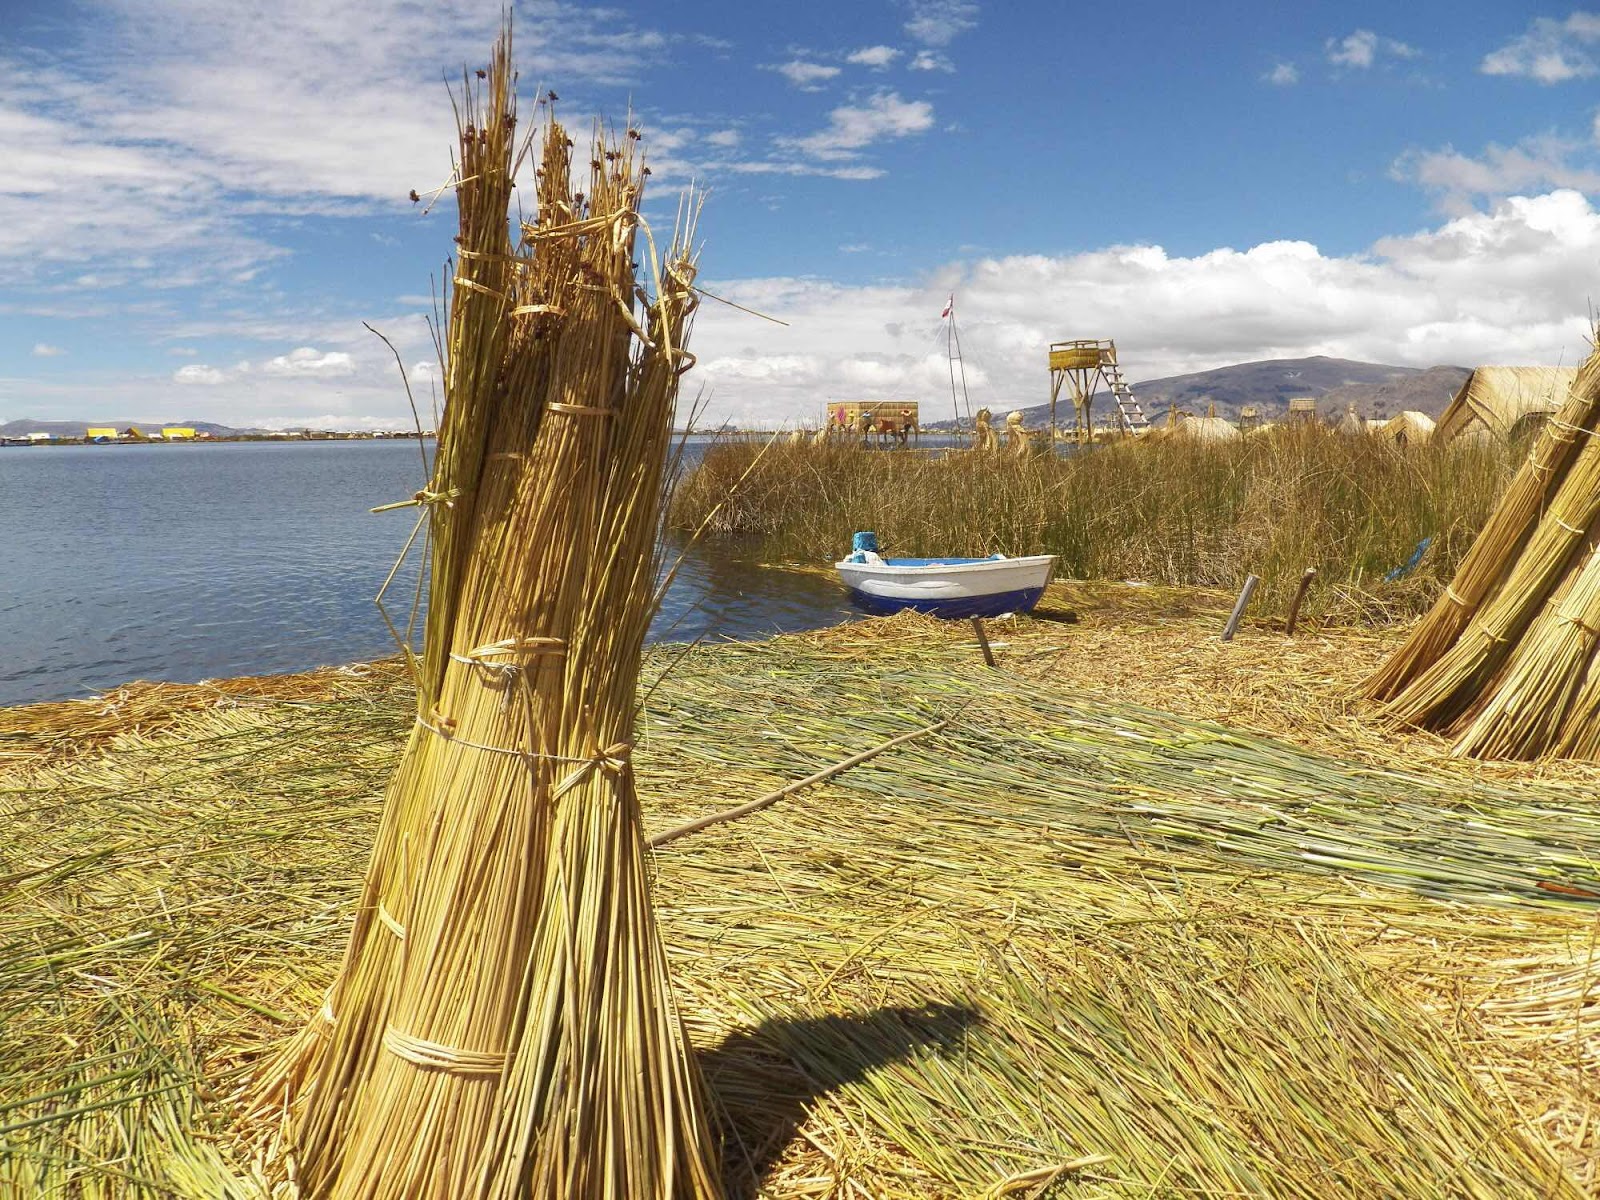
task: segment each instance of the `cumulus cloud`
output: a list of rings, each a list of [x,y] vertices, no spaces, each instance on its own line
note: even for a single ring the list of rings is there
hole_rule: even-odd
[[[929,46],[946,46],[961,34],[977,26],[979,6],[969,0],[904,0],[909,16],[903,28],[915,40]]]
[[[838,67],[796,59],[772,68],[787,79],[793,85],[803,91],[813,91],[820,90],[822,84],[839,75],[842,70]]]
[[[173,373],[172,379],[175,383],[186,385],[216,385],[225,382],[225,375],[222,370],[203,364],[191,364],[181,367]]]
[[[34,357],[58,357],[63,356],[67,353],[62,347],[40,342],[34,344],[31,352]]]
[[[1548,85],[1596,75],[1597,66],[1587,47],[1600,43],[1600,13],[1579,10],[1562,19],[1537,17],[1524,33],[1484,57],[1479,68],[1485,74],[1529,78]]]
[[[954,67],[949,59],[934,51],[925,49],[918,52],[908,65],[909,69],[919,71],[935,71],[954,72]]]
[[[1266,82],[1279,86],[1291,86],[1299,82],[1300,77],[1298,68],[1291,63],[1279,63],[1263,77]]]
[[[1325,48],[1328,61],[1335,66],[1350,69],[1370,69],[1383,56],[1406,59],[1417,57],[1420,52],[1403,42],[1379,35],[1370,30],[1359,29],[1343,38],[1326,40]]]
[[[1600,166],[1593,146],[1555,135],[1540,135],[1508,147],[1491,144],[1477,157],[1462,153],[1449,146],[1434,150],[1408,152],[1396,161],[1391,171],[1392,178],[1416,183],[1434,195],[1442,211],[1457,214],[1469,212],[1477,202],[1553,188],[1567,188],[1592,193],[1600,192]]]
[[[862,105],[844,105],[831,111],[827,128],[806,137],[785,140],[784,144],[818,159],[831,160],[855,157],[862,149],[877,141],[903,137],[926,131],[933,125],[933,106],[925,101],[906,101],[894,92],[879,92]]]
[[[705,136],[706,143],[712,146],[720,148],[731,148],[737,146],[741,140],[741,133],[736,129],[730,128],[713,131]]]
[[[846,61],[851,64],[865,66],[874,69],[884,69],[891,65],[901,54],[901,50],[885,45],[876,45],[855,50],[846,56]]]
[[[1563,190],[1536,197],[1515,197],[1414,235],[1383,239],[1357,255],[1329,256],[1306,241],[1279,241],[1188,256],[1173,256],[1159,246],[1117,246],[1078,255],[987,258],[950,266],[912,284],[854,286],[803,278],[712,281],[717,294],[791,322],[788,328],[769,326],[718,305],[707,306],[697,317],[698,370],[688,378],[709,388],[708,422],[778,423],[817,419],[828,400],[911,397],[941,416],[950,387],[939,313],[952,289],[958,296],[972,405],[1016,407],[1048,400],[1044,364],[1049,342],[1067,337],[1115,337],[1131,379],[1147,379],[1256,359],[1325,355],[1412,366],[1492,362],[1573,363],[1585,353],[1592,264],[1600,253],[1600,213],[1577,191]]]
[[[269,375],[301,377],[311,376],[320,377],[347,376],[354,373],[355,367],[352,355],[346,352],[334,351],[321,352],[311,347],[300,347],[285,355],[274,357],[261,366],[261,371]]]

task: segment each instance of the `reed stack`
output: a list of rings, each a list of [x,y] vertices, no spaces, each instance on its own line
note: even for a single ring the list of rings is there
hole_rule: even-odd
[[[1600,445],[1594,437],[1600,416],[1600,355],[1598,351],[1581,367],[1564,402],[1537,437],[1527,459],[1452,580],[1407,641],[1366,683],[1367,694],[1385,701],[1384,714],[1404,723],[1458,736],[1455,753],[1478,757],[1538,758],[1549,754],[1600,757],[1600,663],[1594,655],[1600,622]]]
[[[343,965],[319,1015],[256,1082],[256,1103],[279,1114],[285,1170],[304,1195],[329,1198],[446,1197],[706,1197],[721,1194],[695,1067],[686,1049],[652,909],[631,756],[641,646],[654,605],[657,536],[678,379],[692,361],[684,345],[693,309],[692,204],[684,209],[674,246],[661,256],[638,214],[645,174],[634,129],[616,137],[597,127],[587,169],[573,170],[573,143],[551,109],[543,125],[532,220],[507,233],[514,172],[533,144],[519,139],[508,27],[486,71],[467,76],[459,108],[458,240],[447,331],[444,410],[430,483],[417,495],[431,543],[429,598],[413,728],[391,783]]]

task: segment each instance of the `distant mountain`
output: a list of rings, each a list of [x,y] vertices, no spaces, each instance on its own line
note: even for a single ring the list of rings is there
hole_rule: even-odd
[[[1218,415],[1237,420],[1240,407],[1255,406],[1262,421],[1282,419],[1292,398],[1315,397],[1319,412],[1329,415],[1342,414],[1351,403],[1364,418],[1388,417],[1413,408],[1436,418],[1469,375],[1468,368],[1449,366],[1411,368],[1318,356],[1305,358],[1256,361],[1201,372],[1132,383],[1133,392],[1152,422],[1158,421],[1173,403],[1181,410],[1203,416],[1214,402]],[[1103,387],[1093,399],[1096,424],[1108,421],[1114,402]],[[1049,405],[1043,404],[1023,409],[1026,426],[1037,429],[1049,422]],[[1073,414],[1069,397],[1063,393],[1057,413],[1058,423],[1070,424]]]
[[[82,438],[89,427],[113,427],[119,430],[135,427],[147,433],[159,430],[165,426],[188,427],[215,437],[232,437],[263,433],[264,430],[235,428],[209,422],[192,420],[162,421],[120,420],[72,421],[46,421],[23,418],[0,423],[0,437],[21,437],[33,432],[42,432],[65,438]]]

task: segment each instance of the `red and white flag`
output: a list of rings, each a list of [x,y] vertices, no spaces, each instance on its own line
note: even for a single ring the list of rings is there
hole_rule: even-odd
[[[953,310],[953,294],[951,294],[949,301],[941,314],[941,319],[949,317]]]

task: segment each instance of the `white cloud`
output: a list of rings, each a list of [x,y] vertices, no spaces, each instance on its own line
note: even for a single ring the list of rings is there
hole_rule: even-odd
[[[821,84],[838,76],[842,70],[838,67],[810,62],[796,59],[772,68],[787,79],[794,86],[805,91],[819,91]]]
[[[885,45],[876,45],[859,49],[847,55],[846,62],[880,70],[888,67],[902,54],[901,50]]]
[[[199,353],[198,348],[185,346],[175,346],[168,349],[167,353],[170,355],[184,357],[196,357]]]
[[[1449,146],[1436,150],[1411,152],[1401,157],[1390,172],[1394,178],[1417,183],[1435,196],[1442,210],[1455,214],[1469,212],[1476,202],[1553,188],[1564,188],[1600,194],[1600,163],[1593,147],[1554,135],[1540,135],[1506,148],[1492,143],[1477,158],[1461,153]]]
[[[482,59],[495,34],[501,8],[468,0],[370,5],[278,0],[269,20],[241,17],[231,0],[168,0],[158,5],[107,0],[77,8],[46,53],[9,36],[0,51],[0,143],[6,147],[7,170],[0,182],[0,266],[15,283],[98,277],[97,266],[129,285],[172,290],[243,280],[286,255],[270,218],[404,211],[409,188],[429,189],[444,181],[455,130],[441,80]],[[637,26],[617,10],[580,7],[569,0],[540,0],[518,6],[517,37],[523,79],[558,78],[574,86],[631,83],[671,56],[673,40]],[[104,203],[114,200],[120,216],[106,223]]]
[[[827,128],[803,138],[787,139],[783,143],[809,156],[825,160],[854,158],[862,149],[877,141],[902,137],[926,131],[933,125],[933,106],[925,101],[905,101],[895,92],[879,92],[862,105],[845,105],[831,111]]]
[[[189,364],[178,369],[171,377],[175,383],[187,385],[216,385],[225,382],[224,372],[211,366],[200,364]]]
[[[713,131],[705,136],[706,143],[712,146],[720,148],[731,148],[737,146],[741,140],[741,133],[736,129],[730,128]]]
[[[1292,86],[1299,82],[1300,77],[1298,68],[1293,63],[1279,63],[1264,77],[1265,81],[1278,86]]]
[[[62,347],[41,342],[34,344],[31,352],[34,357],[58,357],[63,356],[67,353]]]
[[[438,362],[434,360],[422,360],[413,364],[408,373],[409,382],[415,384],[438,382],[441,378],[441,373]]]
[[[787,161],[760,161],[752,160],[724,164],[723,169],[735,174],[770,175],[789,177],[802,177],[809,176],[831,178],[848,181],[863,181],[881,178],[885,173],[881,168],[859,165],[833,167],[810,163]]]
[[[351,375],[355,372],[354,360],[350,353],[339,351],[320,352],[312,347],[300,347],[285,355],[275,357],[262,365],[261,370],[268,375],[301,377],[310,376],[326,377]],[[249,364],[241,364],[241,369],[246,369]]]
[[[1341,39],[1328,38],[1325,48],[1328,61],[1335,66],[1352,69],[1370,69],[1383,56],[1406,59],[1417,57],[1419,53],[1415,48],[1392,38],[1382,37],[1370,30],[1359,29]]]
[[[961,34],[977,26],[979,6],[969,0],[904,0],[909,16],[904,27],[907,33],[918,42],[931,46],[945,46]]]
[[[954,66],[947,57],[931,50],[924,49],[918,52],[908,65],[909,69],[920,71],[935,71],[954,72]]]
[[[828,400],[913,397],[938,416],[949,403],[949,379],[939,312],[952,289],[957,295],[973,407],[1010,408],[1047,401],[1044,364],[1049,342],[1067,337],[1114,337],[1131,379],[1146,379],[1249,360],[1321,354],[1402,365],[1576,362],[1587,350],[1587,301],[1593,287],[1592,265],[1600,253],[1600,213],[1577,191],[1558,191],[1538,197],[1517,197],[1414,235],[1383,239],[1361,253],[1330,257],[1305,241],[1283,241],[1180,258],[1156,246],[1119,246],[1067,257],[1017,256],[955,263],[913,283],[858,286],[795,278],[707,281],[717,294],[792,323],[781,329],[712,303],[699,312],[694,344],[701,365],[685,382],[710,390],[709,424],[815,421]]]
[[[1600,14],[1579,10],[1562,20],[1546,17],[1535,18],[1526,32],[1484,57],[1479,69],[1486,74],[1530,78],[1547,85],[1596,75],[1596,61],[1584,47],[1600,42]]]

